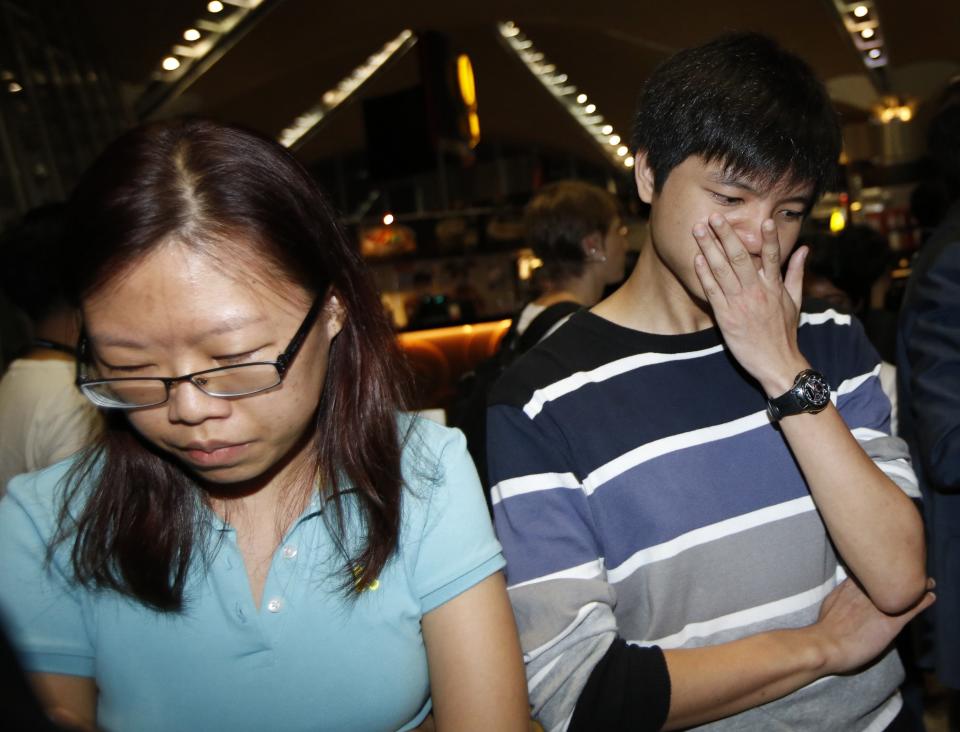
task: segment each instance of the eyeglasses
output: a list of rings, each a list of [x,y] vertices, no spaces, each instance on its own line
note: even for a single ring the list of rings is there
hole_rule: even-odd
[[[209,369],[177,377],[126,377],[103,379],[91,379],[79,372],[86,360],[88,348],[86,337],[80,336],[77,385],[85,396],[97,406],[113,409],[132,409],[158,406],[168,401],[171,385],[188,381],[209,396],[224,398],[248,396],[274,388],[281,383],[319,314],[324,299],[321,295],[314,302],[286,349],[273,361],[263,361]]]

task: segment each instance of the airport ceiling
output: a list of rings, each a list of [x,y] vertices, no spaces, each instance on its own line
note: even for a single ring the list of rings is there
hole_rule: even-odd
[[[602,160],[598,147],[499,40],[495,23],[511,19],[550,61],[593,101],[614,128],[627,134],[637,91],[647,74],[670,53],[730,30],[755,30],[767,33],[807,59],[827,84],[846,122],[865,122],[881,96],[831,0],[634,0],[484,0],[472,3],[434,0],[327,2],[316,0],[263,0],[255,22],[209,69],[163,109],[163,114],[194,113],[235,121],[275,136],[367,57],[404,29],[442,31],[456,50],[470,54],[474,68],[482,133],[486,139],[560,149],[594,160]],[[960,72],[960,0],[871,0],[879,19],[888,60],[886,92],[922,104],[932,99],[948,80]],[[207,0],[167,0],[159,1],[81,0],[97,49],[128,100],[135,101],[187,28],[208,15]],[[337,109],[298,153],[308,162],[359,149],[365,144],[361,104],[349,103]],[[372,79],[361,91],[360,97],[390,93],[417,83],[416,54],[409,54]]]

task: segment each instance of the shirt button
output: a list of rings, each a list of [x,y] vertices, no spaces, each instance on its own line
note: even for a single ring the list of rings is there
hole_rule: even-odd
[[[288,546],[283,549],[282,556],[286,559],[291,559],[297,556],[298,551],[296,547]]]
[[[283,604],[282,600],[279,598],[273,598],[267,603],[267,608],[270,612],[275,613],[279,612],[282,608]]]

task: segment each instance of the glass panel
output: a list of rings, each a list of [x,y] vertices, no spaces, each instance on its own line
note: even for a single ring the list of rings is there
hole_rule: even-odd
[[[166,389],[163,381],[152,379],[134,379],[84,385],[83,389],[95,402],[103,406],[122,405],[149,405],[161,403],[166,400]]]
[[[250,364],[225,369],[195,377],[192,381],[209,394],[215,396],[236,396],[269,389],[279,384],[281,380],[275,366],[271,364]]]

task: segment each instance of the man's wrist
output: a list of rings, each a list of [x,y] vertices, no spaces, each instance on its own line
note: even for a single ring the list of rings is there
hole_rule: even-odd
[[[834,646],[819,628],[819,623],[808,626],[786,631],[792,636],[791,640],[795,647],[796,656],[805,670],[813,674],[818,678],[831,673],[830,659],[835,653]]]
[[[771,373],[758,380],[768,398],[775,398],[784,394],[793,387],[797,376],[803,371],[811,368],[810,364],[803,356],[799,355],[788,361]]]

